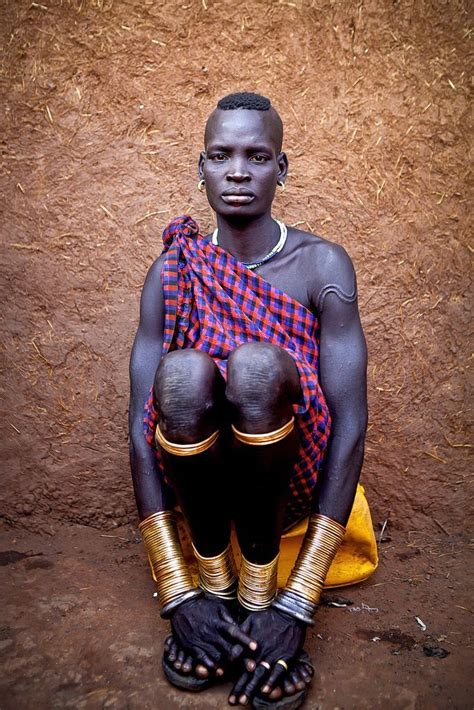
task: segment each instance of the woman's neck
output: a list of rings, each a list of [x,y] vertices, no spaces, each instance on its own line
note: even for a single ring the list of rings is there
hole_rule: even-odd
[[[270,212],[250,221],[240,222],[234,222],[217,215],[218,240],[219,245],[240,261],[247,262],[256,262],[271,250],[277,242],[280,234],[278,225],[273,219]]]

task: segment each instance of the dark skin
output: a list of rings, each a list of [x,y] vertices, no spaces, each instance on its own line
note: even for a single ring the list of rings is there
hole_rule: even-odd
[[[163,261],[161,256],[149,270],[142,293],[140,323],[132,352],[130,426],[132,476],[140,519],[172,505],[142,431],[143,406],[153,381],[162,432],[171,440],[181,444],[204,439],[219,426],[226,431],[230,421],[244,431],[258,433],[278,428],[288,420],[299,394],[297,370],[287,353],[266,344],[248,344],[230,360],[226,384],[206,354],[187,350],[165,356],[160,365],[164,307],[159,275]],[[345,525],[349,517],[362,464],[367,415],[366,388],[366,349],[355,296],[355,277],[350,259],[340,246],[291,227],[284,250],[257,270],[258,275],[318,315],[320,323],[320,383],[331,413],[332,429],[329,445],[312,502],[312,509]],[[166,470],[190,525],[194,543],[202,555],[219,554],[227,544],[230,518],[234,518],[243,555],[260,565],[272,559],[278,548],[290,474],[296,450],[294,438],[266,447],[237,446],[224,432],[212,449],[196,457],[197,461],[167,456]],[[273,109],[269,111],[213,111],[206,126],[205,149],[199,160],[199,174],[205,181],[207,197],[216,214],[220,246],[244,262],[256,261],[271,250],[278,238],[278,227],[270,214],[277,183],[286,179],[289,161],[281,150],[281,123]],[[171,618],[173,637],[167,643],[166,653],[177,669],[198,674],[219,673],[226,660],[244,657],[245,669],[232,691],[228,702],[246,704],[257,689],[275,699],[283,693],[291,694],[310,681],[310,671],[295,662],[304,641],[305,627],[274,609],[250,613],[241,626],[234,624],[224,603],[201,598],[182,605]],[[229,454],[245,463],[223,487],[218,473]],[[174,411],[163,402],[180,401],[187,395],[178,388],[184,377],[197,385],[186,404]],[[176,386],[177,397],[160,398],[163,388]],[[222,506],[231,485],[235,510]],[[290,664],[289,674],[274,663],[282,657]],[[273,373],[266,386],[256,387],[268,372]],[[264,659],[272,666],[270,672],[258,664]],[[263,472],[257,484],[253,471]],[[262,514],[256,517],[248,501]],[[274,493],[268,500],[268,483]],[[194,635],[190,642],[189,627]]]

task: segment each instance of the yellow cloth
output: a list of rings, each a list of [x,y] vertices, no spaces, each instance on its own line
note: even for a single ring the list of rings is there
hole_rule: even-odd
[[[378,564],[378,553],[370,511],[363,486],[359,483],[343,541],[330,568],[326,578],[325,587],[334,587],[345,586],[365,580],[374,572]],[[306,519],[286,533],[283,537],[280,552],[280,563],[278,581],[278,586],[283,587],[295,563],[308,523]]]
[[[378,564],[378,555],[376,542],[372,524],[370,511],[363,486],[359,483],[343,541],[330,568],[326,580],[325,587],[337,587],[351,585],[367,579],[375,570]],[[280,548],[280,556],[278,574],[278,588],[284,587],[298,555],[308,524],[308,519],[305,519],[282,536]],[[183,551],[193,576],[197,581],[197,564],[192,552],[189,536],[185,530],[184,525],[180,524],[180,533],[183,545]],[[239,564],[241,556],[234,529],[232,535],[232,543],[237,564]]]

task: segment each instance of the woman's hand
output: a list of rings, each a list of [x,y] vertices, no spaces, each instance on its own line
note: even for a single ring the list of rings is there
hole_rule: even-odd
[[[186,602],[178,607],[171,617],[171,629],[180,651],[184,656],[179,656],[178,664],[182,663],[190,657],[198,662],[195,673],[201,677],[205,677],[210,673],[221,675],[224,671],[222,665],[227,659],[231,660],[231,654],[237,643],[239,647],[251,652],[257,650],[257,643],[251,636],[238,626],[222,600],[207,595]],[[186,669],[190,665],[186,662]]]
[[[270,695],[286,675],[287,681],[291,686],[291,671],[288,679],[288,667],[294,669],[296,660],[302,649],[305,639],[306,625],[291,617],[271,607],[263,611],[251,612],[240,628],[244,634],[256,640],[258,644],[258,648],[253,658],[246,658],[244,662],[247,669],[236,682],[229,697],[229,703],[234,704],[247,704],[256,692],[260,691]],[[246,649],[240,643],[233,646],[229,657],[234,660],[243,655]],[[302,677],[298,672],[297,683],[306,682],[305,673]]]

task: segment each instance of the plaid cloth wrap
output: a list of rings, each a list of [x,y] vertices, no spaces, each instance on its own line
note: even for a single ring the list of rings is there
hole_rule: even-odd
[[[201,237],[197,223],[190,217],[185,215],[172,221],[163,233],[165,259],[162,271],[162,285],[165,302],[164,338],[162,356],[172,350],[191,348],[210,354],[225,379],[228,357],[236,347],[246,342],[267,342],[277,345],[287,351],[293,358],[299,371],[302,393],[301,401],[294,406],[296,426],[300,436],[300,449],[290,484],[291,494],[286,513],[285,527],[290,526],[308,514],[313,490],[328,441],[330,430],[329,411],[318,381],[319,359],[319,324],[316,316],[300,304],[249,270],[230,254]],[[145,406],[144,430],[148,443],[153,446],[157,418],[152,391]],[[159,451],[155,449],[159,460]]]

